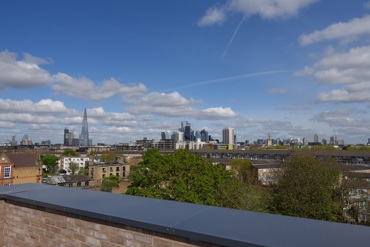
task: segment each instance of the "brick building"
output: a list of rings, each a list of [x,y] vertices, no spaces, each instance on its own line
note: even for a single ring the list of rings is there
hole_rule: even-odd
[[[2,152],[0,156],[0,186],[12,185],[14,176],[13,174],[14,172],[14,164],[6,154],[6,153]]]
[[[42,172],[41,163],[40,157],[38,153],[26,152],[18,152],[16,153],[5,153],[7,155],[14,165],[13,174],[13,184],[36,183],[41,183]]]

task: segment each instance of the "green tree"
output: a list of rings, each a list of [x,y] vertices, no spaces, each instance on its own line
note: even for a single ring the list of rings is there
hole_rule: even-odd
[[[70,162],[69,165],[68,172],[72,174],[70,175],[74,175],[79,172],[80,168],[79,170],[79,166],[78,164],[74,162]]]
[[[247,187],[241,181],[234,177],[232,172],[226,170],[225,168],[215,165],[198,155],[194,155],[187,150],[177,150],[171,154],[161,154],[157,149],[150,149],[143,155],[142,160],[138,165],[134,166],[129,177],[132,181],[132,183],[127,190],[126,194],[186,202],[199,204],[246,209],[246,206],[253,208],[244,201],[246,200],[240,200],[241,192],[247,193]],[[243,201],[244,205],[240,202]]]
[[[56,172],[58,167],[58,162],[59,158],[57,156],[49,154],[45,154],[47,155],[42,155],[41,159],[44,166],[45,164],[47,171],[51,174]]]
[[[248,184],[241,183],[238,178],[232,178],[227,180],[220,190],[222,199],[221,202],[221,206],[224,207],[233,208],[252,211],[265,212],[269,212],[269,206],[271,198],[271,194],[269,190],[265,188],[259,186]]]
[[[220,194],[218,193],[222,180],[226,179],[230,174],[221,168],[213,165],[199,156],[195,156],[186,150],[177,150],[172,154],[162,154],[156,149],[150,149],[143,155],[142,160],[137,166],[133,167],[132,171],[129,177],[132,181],[126,193],[128,194],[148,197],[187,202],[209,205],[214,205],[218,206],[220,203]]]
[[[250,160],[242,159],[233,159],[230,163],[231,169],[234,173],[237,179],[246,184],[254,184],[255,182],[255,177],[254,177],[252,164]]]
[[[101,191],[108,192],[112,192],[113,187],[114,188],[118,188],[119,187],[120,179],[118,176],[111,175],[108,177],[104,178],[104,181],[103,179],[102,184]]]
[[[76,153],[77,152],[71,149],[67,149],[63,151],[62,155],[67,156],[76,157],[79,155]]]
[[[292,157],[282,164],[282,168],[277,174],[277,184],[273,195],[272,208],[275,213],[279,213],[285,215],[331,221],[337,221],[341,220],[341,214],[336,196],[338,185],[339,172],[336,168],[336,162],[332,160],[320,160],[308,154],[294,154]]]
[[[100,161],[108,163],[112,163],[116,160],[117,154],[114,152],[109,152],[105,154],[103,154],[101,155],[100,160]]]

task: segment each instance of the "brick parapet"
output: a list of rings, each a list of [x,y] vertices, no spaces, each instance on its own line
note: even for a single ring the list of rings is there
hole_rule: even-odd
[[[0,200],[0,231],[3,226],[3,228],[0,245],[6,247],[31,247],[46,246],[91,247],[119,247],[123,246],[132,247],[179,247],[202,246],[219,246],[212,244],[197,242],[184,238],[133,227],[73,214],[45,208],[38,206],[29,205],[24,203]]]

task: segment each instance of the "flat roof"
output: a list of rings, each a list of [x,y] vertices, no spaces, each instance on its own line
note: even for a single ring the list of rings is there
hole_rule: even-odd
[[[370,227],[354,225],[276,215],[224,208],[185,203],[117,194],[38,184],[22,184],[3,187],[0,187],[0,199],[25,203],[70,213],[127,225],[140,228],[187,238],[197,241],[202,241],[227,246],[298,246],[302,247],[315,246],[367,246],[370,242]]]

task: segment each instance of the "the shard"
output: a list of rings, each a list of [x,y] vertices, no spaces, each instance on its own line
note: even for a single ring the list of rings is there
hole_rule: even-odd
[[[81,132],[79,140],[79,146],[89,146],[89,135],[88,130],[87,113],[86,109],[85,107],[84,112],[82,126]]]

